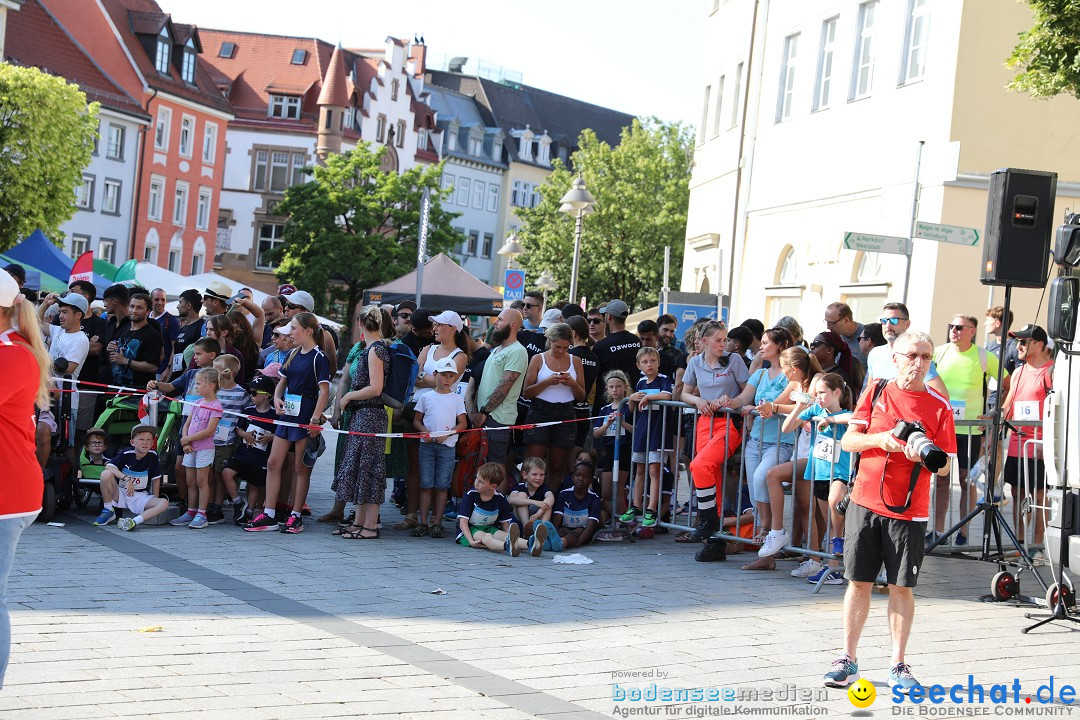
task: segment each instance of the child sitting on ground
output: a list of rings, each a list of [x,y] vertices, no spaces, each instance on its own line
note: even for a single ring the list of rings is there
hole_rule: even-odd
[[[263,509],[267,462],[275,429],[273,423],[278,417],[271,400],[277,382],[259,373],[249,385],[252,402],[243,409],[244,417],[239,417],[235,432],[241,442],[226,464],[222,474],[226,494],[235,497],[239,497],[239,480],[247,483],[247,511],[245,512],[242,504],[233,504],[233,520],[236,525],[242,525]]]
[[[436,538],[444,538],[442,522],[449,488],[452,482],[456,456],[457,434],[468,428],[466,410],[462,396],[454,392],[454,384],[459,372],[454,359],[447,357],[437,361],[435,368],[435,391],[424,393],[416,403],[414,425],[416,431],[431,433],[430,437],[422,439],[419,445],[420,494],[418,506],[418,525],[409,533],[413,537],[429,536]],[[428,510],[432,510],[430,526],[428,522]]]
[[[107,463],[100,479],[100,489],[105,507],[93,524],[103,527],[116,518],[114,508],[125,508],[136,514],[134,518],[126,517],[119,520],[118,526],[126,531],[134,530],[139,524],[164,512],[169,506],[168,500],[159,496],[161,477],[157,453],[151,449],[157,436],[157,427],[137,424],[131,431],[132,447],[124,450],[113,460]]]
[[[536,457],[526,457],[521,466],[522,482],[516,485],[506,499],[513,509],[515,518],[520,525],[522,534],[530,536],[538,524],[544,524],[551,519],[556,496],[546,487],[546,465],[543,459]],[[547,528],[548,535],[553,530],[553,526]]]
[[[562,541],[562,547],[567,549],[584,546],[590,542],[600,526],[601,500],[591,489],[595,468],[590,462],[581,461],[576,464],[573,473],[574,485],[572,489],[561,491],[555,505],[554,522]]]
[[[659,373],[660,358],[657,349],[643,346],[637,353],[637,365],[643,374],[629,400],[637,405],[638,417],[634,427],[632,460],[636,465],[633,495],[630,508],[618,518],[622,523],[630,523],[641,517],[641,526],[645,528],[655,527],[659,517],[658,509],[661,496],[661,466],[663,458],[664,433],[662,409],[649,412],[649,403],[670,400],[672,396],[672,383],[666,375]],[[648,504],[643,513],[642,508],[647,478],[648,485]]]
[[[481,547],[498,552],[505,552],[516,558],[523,549],[535,557],[540,556],[547,534],[547,527],[542,523],[537,526],[532,536],[527,541],[520,537],[520,529],[517,523],[512,522],[513,512],[505,497],[496,490],[506,479],[505,469],[501,464],[489,462],[478,468],[473,489],[468,491],[462,499],[458,511],[459,533],[456,540],[458,544],[468,547]]]

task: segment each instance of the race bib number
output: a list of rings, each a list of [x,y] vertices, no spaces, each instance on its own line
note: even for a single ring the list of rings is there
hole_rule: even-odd
[[[125,472],[123,479],[124,481],[123,488],[131,488],[136,491],[145,491],[149,485],[148,471],[139,471],[129,470]]]
[[[172,361],[172,373],[182,373],[184,369],[184,353],[178,353],[174,355]]]
[[[839,461],[841,449],[840,445],[836,443],[835,438],[817,434],[813,455],[815,459],[821,460],[826,462],[835,463]]]
[[[235,427],[237,418],[234,416],[223,416],[219,421],[214,434],[214,440],[216,444],[227,444],[233,439],[233,431]]]
[[[564,509],[562,519],[562,525],[566,527],[577,528],[586,526],[588,522],[588,510],[573,511],[568,509]]]
[[[284,406],[285,414],[294,417],[299,416],[301,411],[302,397],[298,395],[286,393],[284,397]]]
[[[661,393],[661,390],[657,388],[653,388],[649,389],[648,388],[641,391],[646,395],[657,395]]]
[[[266,451],[272,441],[273,434],[262,429],[252,426],[250,429],[254,439],[253,447],[260,451]]]
[[[607,437],[614,437],[618,435],[625,435],[625,428],[622,427],[622,417],[617,415],[616,419],[611,422],[604,434]]]
[[[1020,421],[1035,421],[1041,419],[1038,401],[1019,401],[1014,403],[1013,419]]]
[[[950,400],[951,407],[953,416],[955,421],[964,420],[964,416],[966,407],[966,401],[958,400]]]
[[[467,388],[468,382],[458,382],[453,385],[452,390],[453,394],[458,396],[464,398]]]
[[[182,415],[186,417],[191,413],[193,407],[201,400],[200,396],[188,394],[190,395],[185,395],[183,404]]]

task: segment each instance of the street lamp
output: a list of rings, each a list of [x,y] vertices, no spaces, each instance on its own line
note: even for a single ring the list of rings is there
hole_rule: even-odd
[[[547,306],[547,298],[548,292],[557,289],[557,285],[549,270],[545,269],[540,276],[535,282],[536,286],[544,292],[544,305]]]
[[[506,239],[503,246],[497,252],[498,255],[503,256],[507,258],[507,268],[512,269],[514,258],[524,253],[524,249],[517,239],[516,233],[511,233]]]
[[[560,211],[576,218],[575,229],[575,239],[569,295],[569,300],[574,303],[578,302],[577,292],[581,237],[584,216],[592,212],[592,207],[596,201],[586,188],[585,183],[580,173],[573,181],[572,188],[565,194],[561,200],[562,205]]]

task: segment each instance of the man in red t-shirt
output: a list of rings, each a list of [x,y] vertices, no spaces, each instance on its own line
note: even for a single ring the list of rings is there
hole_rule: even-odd
[[[1016,339],[1019,364],[1014,371],[1014,378],[1002,407],[1002,416],[1012,421],[1042,421],[1045,400],[1053,385],[1053,362],[1048,345],[1048,336],[1040,326],[1028,324],[1014,332],[1009,332],[1009,336]],[[1020,427],[1010,434],[1004,469],[1004,480],[1010,487],[1014,503],[1014,526],[1019,537],[1024,535],[1023,514],[1019,512],[1022,497],[1033,496],[1037,506],[1044,506],[1045,486],[1045,474],[1041,444],[1033,444],[1021,449],[1021,443],[1027,444],[1030,440],[1041,441],[1042,427]],[[1035,512],[1034,544],[1042,544],[1044,528],[1043,513]],[[1026,456],[1024,477],[1021,478],[1021,455]],[[1021,479],[1024,483],[1018,488]]]
[[[935,350],[931,337],[913,330],[898,337],[891,348],[898,375],[875,396],[876,384],[868,386],[859,401],[842,442],[843,450],[860,454],[859,466],[845,520],[845,576],[849,583],[844,606],[845,654],[833,662],[823,681],[827,687],[845,687],[858,680],[857,645],[869,611],[871,587],[883,563],[890,588],[888,614],[893,650],[889,685],[904,693],[917,684],[903,658],[914,614],[913,590],[924,553],[924,536],[929,507],[931,472],[922,465],[918,451],[892,434],[899,421],[922,423],[929,440],[950,456],[936,474],[947,476],[956,450],[954,423],[949,402],[923,383]],[[912,491],[912,477],[918,478]]]

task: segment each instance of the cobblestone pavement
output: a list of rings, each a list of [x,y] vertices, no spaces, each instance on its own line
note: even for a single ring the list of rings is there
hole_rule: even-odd
[[[65,528],[35,524],[23,536],[8,592],[13,621],[13,656],[0,702],[0,718],[203,717],[315,718],[343,716],[413,718],[587,718],[640,715],[653,708],[659,717],[700,717],[756,708],[768,716],[849,717],[853,709],[845,692],[820,690],[820,677],[840,648],[842,587],[827,586],[816,596],[805,582],[787,576],[795,562],[782,560],[779,572],[740,572],[746,553],[709,566],[693,562],[694,547],[672,543],[671,534],[631,544],[598,544],[584,549],[593,565],[556,565],[550,556],[513,558],[388,529],[376,542],[342,541],[312,519],[301,536],[247,534],[228,524],[197,532],[171,527],[142,527],[132,533],[89,526],[90,513],[59,516]],[[1023,612],[1014,606],[982,602],[996,566],[946,557],[927,560],[917,593],[917,618],[908,660],[923,683],[966,683],[969,673],[986,686],[1018,680],[1030,695],[1053,674],[1057,685],[1080,682],[1079,634],[1061,624],[1022,636]],[[864,676],[878,684],[877,716],[895,713],[884,683],[889,657],[884,595],[875,595],[859,658]],[[620,691],[655,688],[734,688],[740,700],[669,705],[615,700]],[[319,461],[311,501],[317,512],[330,506],[329,462]],[[779,692],[789,699],[746,699],[754,692]],[[382,518],[388,528],[400,516],[387,504]],[[1026,579],[1022,590],[1041,595],[1035,583]]]

